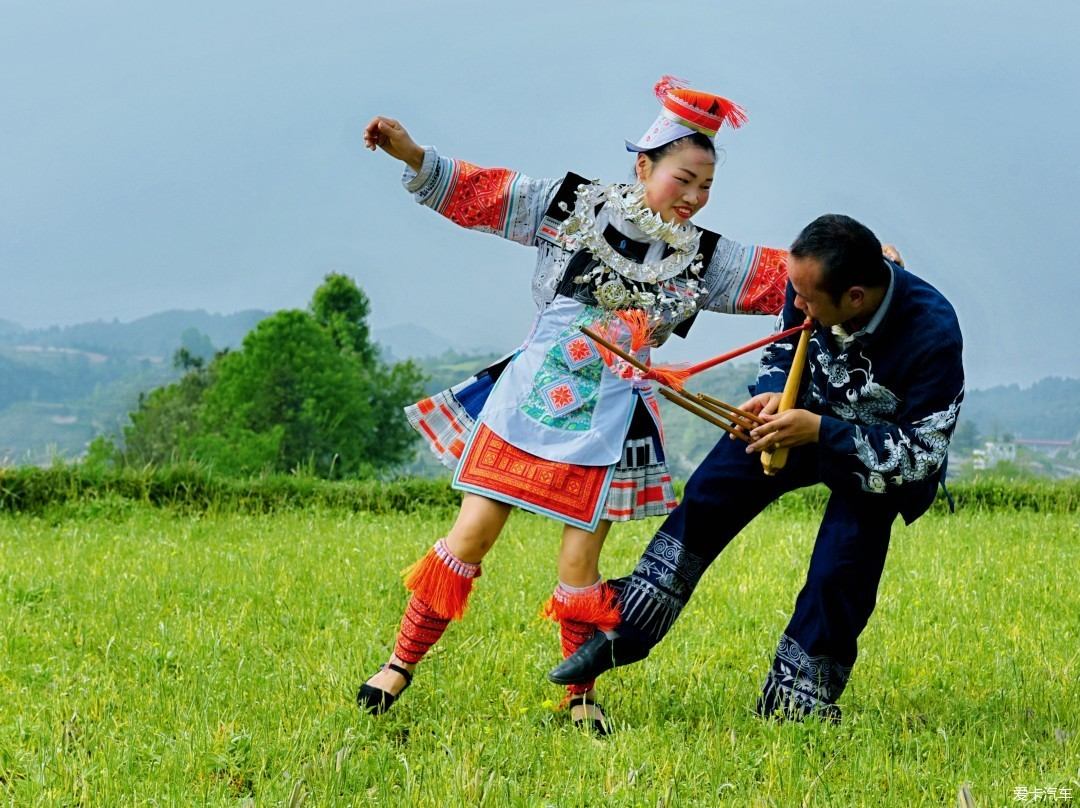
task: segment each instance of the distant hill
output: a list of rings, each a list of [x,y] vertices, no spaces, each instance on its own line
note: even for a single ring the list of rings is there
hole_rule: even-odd
[[[1008,433],[1017,438],[1060,440],[1074,440],[1080,435],[1080,378],[1047,377],[1026,388],[1015,384],[998,386],[969,392],[962,407],[961,418],[970,420],[975,424],[980,435],[985,439],[1002,438]]]
[[[219,349],[239,347],[245,334],[268,313],[254,310],[227,315],[175,310],[155,314],[126,323],[102,321],[42,329],[24,329],[7,321],[0,321],[0,463],[45,463],[54,455],[71,458],[81,454],[90,440],[98,434],[119,434],[140,394],[176,379],[181,372],[172,367],[172,357],[187,333],[193,352],[206,356]]]
[[[448,347],[445,340],[423,326],[408,324],[401,324],[372,331],[372,337],[379,345],[384,356],[388,359],[421,358],[436,357],[444,353]]]
[[[0,327],[0,345],[29,345],[70,348],[107,355],[111,357],[156,357],[169,358],[180,344],[180,336],[185,330],[193,328],[205,334],[217,349],[238,346],[247,332],[268,315],[266,311],[252,310],[226,315],[212,314],[202,310],[171,310],[150,315],[127,323],[98,321],[60,327],[6,332]]]
[[[239,347],[245,334],[269,313],[255,310],[226,315],[197,311],[170,310],[125,323],[100,321],[45,329],[26,329],[10,321],[0,320],[0,462],[45,463],[53,452],[70,458],[81,454],[90,438],[103,433],[117,434],[140,395],[179,376],[171,361],[184,333],[195,334],[208,350]],[[1053,377],[1025,388],[1011,385],[968,391],[954,448],[969,452],[984,441],[1009,437],[1073,441],[1080,433],[1080,379]],[[460,349],[423,326],[408,324],[376,330],[373,335],[390,362],[413,356],[428,377],[428,392],[445,389],[498,359],[499,353]],[[661,399],[667,433],[669,464],[676,475],[685,478],[719,437],[718,429]],[[695,379],[692,388],[736,404],[744,401],[757,369],[752,361],[718,367]],[[407,472],[422,474],[440,473],[442,468],[427,460],[423,449]]]
[[[392,361],[408,358],[425,359],[442,357],[447,351],[453,351],[462,356],[485,354],[496,350],[493,346],[481,345],[464,346],[450,343],[446,338],[435,333],[424,326],[408,323],[373,330],[372,337],[379,344],[385,358]]]

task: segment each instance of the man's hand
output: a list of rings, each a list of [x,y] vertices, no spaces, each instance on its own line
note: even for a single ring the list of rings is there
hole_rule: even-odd
[[[381,116],[375,116],[365,128],[363,136],[365,147],[373,151],[380,147],[389,155],[404,162],[415,171],[419,171],[423,163],[424,151],[411,137],[405,128],[396,120]]]
[[[756,395],[739,406],[739,408],[757,416],[761,416],[775,413],[780,403],[781,394],[777,392],[767,392]],[[748,428],[733,418],[733,425],[738,432],[746,432]],[[735,439],[736,435],[729,434],[730,439]]]
[[[762,413],[761,417],[765,420],[765,424],[756,427],[749,433],[752,441],[745,451],[749,453],[782,448],[791,448],[817,442],[820,430],[821,416],[803,409],[793,409],[777,414]]]

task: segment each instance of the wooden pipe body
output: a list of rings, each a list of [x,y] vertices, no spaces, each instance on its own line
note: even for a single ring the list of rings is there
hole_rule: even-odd
[[[777,412],[783,412],[792,409],[795,405],[803,371],[805,365],[811,329],[807,328],[800,335],[791,366],[781,397]],[[759,456],[765,473],[771,476],[776,474],[786,463],[789,451],[787,447],[783,447],[773,450],[763,450]]]
[[[748,425],[764,423],[757,416],[709,396],[670,389],[660,384],[660,393],[675,404],[719,427],[738,439],[749,442]],[[591,339],[642,372],[648,372],[649,368],[638,359],[585,326],[580,326],[579,330]]]
[[[659,392],[666,398],[684,409],[722,429],[734,437],[749,443],[748,431],[740,430],[734,427],[742,425],[732,422],[730,416],[716,414],[692,399],[680,393],[669,388],[661,387]]]

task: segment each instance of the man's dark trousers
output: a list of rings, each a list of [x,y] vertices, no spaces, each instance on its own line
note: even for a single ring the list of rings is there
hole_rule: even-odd
[[[779,712],[794,718],[815,712],[834,719],[840,717],[835,702],[845,687],[857,654],[857,639],[871,615],[888,548],[891,526],[899,510],[888,495],[862,493],[853,479],[851,491],[832,491],[817,535],[805,584],[797,597],[794,612],[782,636],[757,707],[766,716]],[[651,647],[665,637],[707,567],[748,522],[785,492],[819,482],[818,451],[813,444],[790,450],[787,466],[772,478],[762,472],[759,454],[747,454],[743,442],[722,438],[689,479],[681,504],[671,513],[647,547],[632,575],[611,581],[619,593],[622,615],[619,633]]]

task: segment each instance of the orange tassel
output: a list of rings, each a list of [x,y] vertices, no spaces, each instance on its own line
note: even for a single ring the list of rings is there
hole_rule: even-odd
[[[721,116],[732,128],[738,128],[749,119],[744,109],[739,105],[724,99],[718,99],[723,103],[719,104]]]
[[[655,380],[662,385],[681,392],[687,379],[689,379],[692,374],[688,368],[684,366],[654,366],[650,370],[643,378]]]
[[[419,560],[404,571],[404,583],[406,588],[438,614],[447,619],[460,619],[464,614],[474,578],[480,575],[479,565],[460,562],[452,556],[447,559],[441,556],[437,545]],[[461,566],[465,574],[451,567]],[[467,573],[474,569],[473,575]]]
[[[640,309],[627,309],[614,312],[630,332],[630,352],[635,353],[647,344],[652,348],[653,328],[649,322],[648,315]]]
[[[590,328],[601,337],[607,341],[620,346],[619,336],[616,332],[613,322],[605,318],[596,321],[591,324]],[[609,369],[615,365],[617,358],[613,352],[599,343],[592,343],[606,365]]]
[[[593,625],[604,632],[614,630],[620,622],[620,612],[614,592],[606,582],[587,593],[579,596],[572,596],[565,600],[552,596],[544,605],[542,615],[556,621],[570,620]]]

